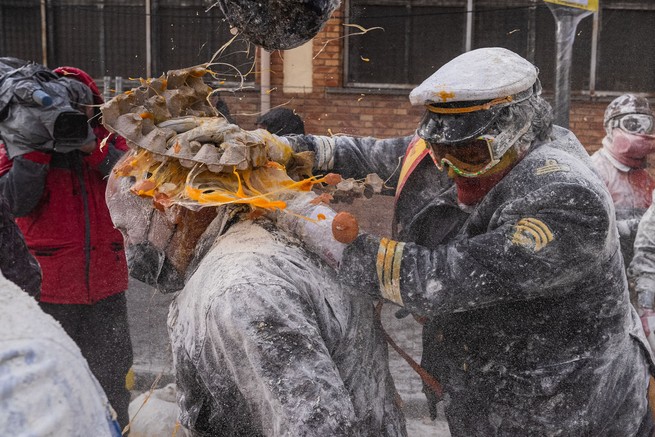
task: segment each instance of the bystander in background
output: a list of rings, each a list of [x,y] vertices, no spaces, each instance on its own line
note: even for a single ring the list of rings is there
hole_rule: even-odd
[[[655,151],[655,139],[652,135],[653,131],[653,115],[647,99],[630,94],[624,94],[611,102],[605,111],[604,124],[606,135],[602,142],[602,146],[591,158],[594,168],[606,185],[611,195],[615,208],[620,237],[621,249],[626,267],[630,265],[633,255],[633,246],[639,220],[651,203],[651,194],[655,186],[655,182],[647,170],[647,156]]]
[[[304,123],[300,116],[290,109],[286,108],[275,108],[260,116],[256,121],[257,127],[264,129],[274,134],[282,136],[296,134],[305,134]]]
[[[100,124],[98,107],[103,100],[92,78],[84,71],[71,67],[62,67],[53,71],[37,64],[9,58],[0,90],[0,109],[5,115],[0,124],[0,192],[7,200],[31,252],[41,265],[43,276],[40,304],[42,309],[56,319],[78,346],[118,415],[120,426],[127,425],[130,394],[126,388],[125,377],[132,364],[132,349],[128,325],[125,293],[128,283],[127,267],[121,234],[113,227],[104,199],[106,184],[105,178],[127,146],[122,138],[112,135]]]

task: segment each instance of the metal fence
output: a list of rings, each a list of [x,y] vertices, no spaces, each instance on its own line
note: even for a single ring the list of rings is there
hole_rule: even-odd
[[[214,6],[214,0],[0,0],[0,56],[12,56],[37,62],[52,67],[67,65],[80,67],[94,77],[114,77],[133,78],[159,75],[167,70],[208,62],[217,50],[232,38],[229,27],[219,8]],[[244,74],[251,70],[254,59],[254,48],[241,39],[230,44],[217,61],[221,63],[217,70],[225,74],[224,80],[229,82],[238,80],[238,71]]]

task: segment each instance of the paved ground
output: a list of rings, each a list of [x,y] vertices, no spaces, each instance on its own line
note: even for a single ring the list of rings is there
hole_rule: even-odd
[[[135,382],[137,391],[147,390],[152,384],[157,376],[161,373],[163,380],[159,383],[160,387],[172,381],[172,356],[166,326],[168,307],[173,295],[165,295],[138,281],[130,279],[130,285],[127,293],[130,328],[134,352],[134,369],[136,376]]]
[[[161,375],[157,388],[173,381],[172,372],[172,359],[166,329],[167,310],[173,295],[163,295],[137,281],[131,281],[127,296],[132,338],[135,355],[134,360],[134,368],[136,375],[136,392],[144,391],[150,388],[158,376]],[[389,355],[391,371],[398,391],[404,403],[404,408],[408,422],[408,436],[415,436],[450,437],[442,412],[436,421],[430,421],[420,378],[396,352],[390,349]],[[380,197],[374,202],[361,201],[351,205],[341,205],[338,209],[346,209],[353,212],[360,220],[361,227],[375,234],[388,235],[394,199]],[[394,317],[394,308],[390,305],[386,305],[383,311],[383,324],[398,345],[416,360],[420,361],[421,348],[420,327],[411,316],[400,320]],[[374,203],[377,208],[370,208]]]

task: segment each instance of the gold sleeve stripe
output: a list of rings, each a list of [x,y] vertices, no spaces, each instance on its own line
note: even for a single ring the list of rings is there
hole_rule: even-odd
[[[548,240],[545,232],[538,226],[528,221],[524,221],[520,226],[523,226],[528,228],[537,233],[537,241],[543,242],[547,242]]]
[[[546,241],[550,243],[553,239],[553,235],[551,231],[547,225],[542,221],[538,219],[534,218],[525,218],[524,221],[539,228],[546,236]]]
[[[546,224],[541,220],[534,218],[523,218],[518,221],[515,227],[516,231],[515,231],[512,242],[516,244],[525,245],[531,245],[526,238],[524,234],[529,234],[532,238],[534,245],[534,250],[539,251],[540,250],[553,240],[553,234]]]
[[[384,238],[380,241],[376,262],[380,291],[384,298],[400,305],[404,305],[402,299],[400,292],[400,270],[404,243],[399,243],[395,241]]]
[[[379,246],[376,261],[376,265],[379,283],[380,289],[383,290],[383,275],[384,263],[387,245],[389,241],[387,238],[382,238]]]
[[[393,264],[392,278],[391,282],[393,299],[389,299],[399,305],[404,306],[400,290],[400,279],[402,256],[405,243],[398,243],[395,250]]]
[[[533,242],[535,246],[534,249],[536,252],[542,248],[541,240],[539,234],[533,229],[529,227],[521,225],[516,225],[516,232],[513,238],[513,242],[516,244],[527,245],[531,246]],[[521,238],[524,234],[524,231],[532,235],[532,241]]]
[[[398,242],[391,240],[387,246],[386,251],[384,263],[383,276],[383,286],[386,294],[391,289],[393,261],[394,254],[397,243]]]

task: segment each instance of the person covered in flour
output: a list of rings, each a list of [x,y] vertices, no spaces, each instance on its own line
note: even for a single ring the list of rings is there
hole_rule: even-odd
[[[655,124],[652,110],[646,98],[632,94],[625,94],[613,100],[605,110],[604,123],[606,134],[602,141],[602,147],[590,157],[594,168],[606,185],[612,197],[616,211],[622,251],[626,268],[630,265],[634,252],[634,243],[639,221],[652,202],[652,193],[655,188],[655,179],[650,175],[648,167],[648,156],[655,153]]]
[[[0,272],[0,366],[0,435],[8,435],[98,437],[121,437],[121,431],[114,412],[102,388],[91,371],[79,348],[55,319],[41,310],[35,300],[4,276],[4,272]]]
[[[275,436],[405,436],[405,420],[396,399],[396,392],[389,370],[386,344],[374,314],[371,299],[338,285],[334,270],[304,248],[299,241],[279,231],[268,218],[248,219],[248,207],[233,205],[203,208],[197,211],[175,207],[163,213],[154,209],[152,201],[131,194],[132,179],[111,174],[106,198],[115,226],[124,234],[130,274],[166,292],[181,289],[171,304],[168,325],[173,352],[181,424],[196,435]]]
[[[645,436],[653,433],[653,420],[648,408],[647,389],[653,362],[637,316],[629,300],[612,199],[600,178],[592,170],[589,156],[572,132],[552,124],[552,108],[542,97],[537,67],[508,49],[490,47],[466,52],[442,66],[409,94],[412,104],[426,109],[415,136],[404,141],[353,137],[285,136],[294,151],[313,150],[316,154],[315,169],[357,178],[374,171],[395,188],[396,202],[393,238],[382,238],[364,233],[342,243],[340,252],[334,248],[339,242],[314,232],[313,225],[290,214],[278,214],[277,226],[299,237],[320,257],[330,246],[338,259],[323,258],[338,268],[339,278],[361,292],[389,301],[425,320],[422,365],[444,385],[446,416],[453,436],[578,435],[610,436],[615,435]],[[289,211],[312,216],[311,195],[287,204]],[[435,396],[426,389],[434,414]],[[329,222],[337,215],[323,212]]]

